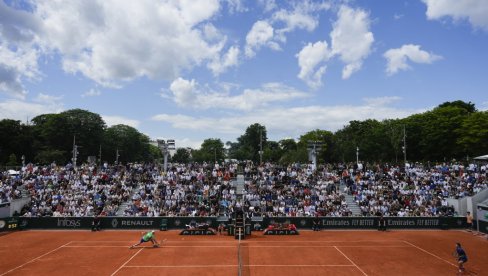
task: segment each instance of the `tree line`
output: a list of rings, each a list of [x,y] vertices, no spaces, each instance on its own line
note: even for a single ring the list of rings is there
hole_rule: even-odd
[[[49,164],[53,162],[63,165],[73,161],[73,152],[76,144],[77,159],[79,164],[87,161],[88,156],[94,156],[97,161],[103,160],[110,163],[118,162],[151,161],[161,157],[161,153],[157,147],[151,144],[148,137],[132,127],[121,124],[107,127],[100,115],[82,109],[73,109],[57,114],[43,114],[32,119],[30,123],[26,124],[16,120],[4,119],[0,121],[0,164],[10,166],[17,166],[22,164],[22,158],[27,162],[43,164]]]
[[[220,138],[206,138],[199,149],[178,148],[171,158],[173,162],[220,162],[226,159],[247,160],[288,164],[294,162],[305,163],[309,161],[309,151],[311,144],[321,145],[318,154],[318,162],[354,162],[358,157],[360,161],[403,163],[405,156],[408,161],[436,161],[467,160],[478,155],[488,154],[488,112],[477,110],[472,102],[455,101],[443,103],[431,110],[401,119],[351,121],[344,127],[334,132],[318,129],[309,131],[296,139],[285,139],[274,141],[268,139],[266,127],[257,123],[248,126],[244,133],[234,142],[228,141],[224,144]],[[157,146],[151,144],[149,138],[132,127],[123,124],[107,127],[100,115],[79,109],[75,109],[55,114],[43,114],[32,119],[29,125],[16,120],[4,119],[0,121],[0,165],[19,165],[23,155],[25,160],[42,164],[54,162],[62,164],[72,161],[74,143],[78,146],[78,162],[85,162],[88,156],[94,156],[108,162],[150,162],[161,158],[161,153]]]

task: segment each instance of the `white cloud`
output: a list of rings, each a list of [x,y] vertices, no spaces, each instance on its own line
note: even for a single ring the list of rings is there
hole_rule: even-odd
[[[316,89],[322,86],[322,78],[325,73],[326,67],[325,63],[330,59],[336,56],[345,64],[342,73],[342,78],[347,79],[355,72],[361,69],[364,59],[370,54],[372,45],[374,38],[372,32],[369,31],[370,25],[369,15],[364,11],[360,9],[354,9],[344,5],[339,8],[337,20],[333,24],[333,28],[330,33],[331,41],[331,46],[329,47],[326,41],[319,41],[313,44],[310,43],[303,47],[301,51],[297,54],[300,71],[298,77],[303,80],[311,89]],[[316,69],[319,64],[324,64],[317,69]]]
[[[230,13],[240,12],[244,12],[248,11],[248,9],[243,2],[245,2],[242,0],[226,0]]]
[[[285,25],[284,27],[277,30],[277,34],[282,34],[293,31],[297,29],[303,29],[310,32],[316,29],[319,23],[318,18],[318,12],[330,9],[330,5],[328,2],[312,1],[298,1],[293,3],[292,9],[281,9],[275,12],[272,16],[272,22],[277,23],[281,23]]]
[[[209,63],[208,66],[210,68],[214,75],[218,75],[222,73],[227,70],[227,68],[235,66],[239,65],[238,64],[240,51],[238,47],[234,46],[233,46],[221,57],[223,58],[216,58]]]
[[[315,68],[320,64],[327,61],[331,56],[330,50],[326,41],[319,41],[314,44],[310,43],[303,47],[301,51],[297,54],[298,62],[300,68],[300,72],[298,77],[306,82],[308,86],[314,88],[319,88],[322,84],[322,76],[325,72],[326,66],[322,66],[317,69]]]
[[[182,78],[177,78],[170,86],[169,91],[172,95],[163,94],[164,97],[172,99],[175,103],[182,107],[201,109],[217,108],[224,109],[251,110],[268,105],[273,102],[283,102],[296,99],[308,97],[307,93],[300,91],[288,86],[278,83],[267,83],[256,89],[245,89],[240,95],[231,95],[228,86],[224,86],[223,92],[216,92],[209,89],[208,86],[201,86],[194,80],[186,80]]]
[[[169,89],[173,94],[173,99],[175,103],[181,106],[193,106],[198,102],[196,98],[197,94],[196,87],[196,81],[194,80],[189,81],[182,78],[178,78],[172,82]]]
[[[482,111],[488,111],[488,101],[484,101],[486,102],[482,102],[480,109]]]
[[[178,114],[174,115],[168,114],[160,114],[153,116],[153,120],[171,124],[173,128],[197,131],[212,131],[217,133],[239,135],[243,133],[248,126],[254,123],[259,123],[265,126],[272,139],[280,139],[284,137],[295,137],[311,130],[316,129],[325,129],[333,131],[337,130],[348,124],[349,121],[354,120],[375,119],[380,120],[392,118],[403,118],[419,111],[418,110],[398,109],[391,106],[391,103],[400,99],[396,97],[386,97],[377,99],[368,99],[361,105],[321,106],[311,106],[287,108],[266,108],[243,114],[237,114],[220,118],[200,117],[194,117]]]
[[[481,28],[488,32],[488,1],[484,0],[421,0],[426,4],[427,8],[426,14],[428,19],[433,20],[439,20],[445,17],[452,17],[454,21],[467,20],[475,27]]]
[[[298,29],[302,29],[310,32],[316,29],[319,23],[318,18],[318,13],[324,10],[328,10],[330,6],[329,2],[307,1],[292,2],[291,8],[282,8],[274,12],[268,20],[260,20],[255,23],[247,35],[246,40],[245,53],[247,57],[253,57],[256,51],[265,46],[274,50],[281,50],[281,44],[286,42],[286,34]],[[265,12],[276,8],[275,2],[260,2],[265,6]]]
[[[405,16],[402,14],[394,14],[394,18],[395,20],[399,20],[403,18]]]
[[[279,45],[276,41],[273,41],[274,34],[274,30],[272,26],[268,22],[260,20],[254,23],[251,29],[246,36],[246,40],[245,53],[247,57],[252,57],[255,55],[255,51],[260,49],[261,47],[266,46],[272,49],[277,50],[281,49]]]
[[[176,148],[185,148],[200,149],[203,142],[203,140],[195,140],[188,138],[174,138],[174,137],[171,139],[175,139],[176,143]]]
[[[104,86],[118,87],[131,80],[142,77],[153,79],[174,79],[181,72],[213,61],[220,55],[227,37],[209,37],[209,30],[203,30],[220,11],[219,0],[149,1],[134,2],[126,1],[122,3],[114,0],[76,1],[52,1],[42,0],[33,2],[32,12],[20,12],[0,2],[0,17],[2,40],[8,41],[0,43],[0,89],[11,94],[24,95],[22,81],[24,77],[30,78],[37,75],[37,60],[40,54],[59,54],[63,68],[67,72],[75,74],[80,73],[86,77]],[[11,60],[17,60],[17,64],[12,64]],[[16,48],[16,53],[9,50]]]
[[[338,55],[340,58],[346,65],[343,70],[342,75],[342,79],[348,79],[351,75],[362,67],[363,60],[370,54],[372,45],[374,41],[374,37],[372,32],[370,32],[370,21],[369,16],[363,9],[355,9],[342,5],[338,13],[338,18],[333,25],[333,29],[330,34],[332,51],[334,55]]]
[[[36,102],[47,103],[52,103],[61,101],[63,97],[61,96],[54,96],[46,94],[40,93],[39,93],[37,97],[34,99]]]
[[[402,98],[398,96],[384,96],[386,97],[367,98],[363,98],[363,101],[369,106],[385,106],[393,103],[402,100]]]
[[[81,97],[92,97],[99,96],[101,95],[101,91],[100,90],[91,88],[91,89],[82,94]]]
[[[63,111],[64,107],[62,103],[58,101],[42,102],[37,102],[23,101],[15,99],[6,100],[7,101],[0,102],[0,119],[12,119],[24,121],[29,120],[39,115],[43,114],[58,113]]]
[[[215,131],[219,133],[233,134],[238,132],[241,126],[240,121],[237,126],[233,123],[236,123],[236,118],[228,118],[231,120],[228,121],[224,118],[212,118],[208,117],[196,118],[191,116],[180,114],[173,115],[169,114],[159,114],[152,117],[153,120],[158,121],[169,123],[175,128],[180,129],[202,131],[206,130]],[[227,123],[222,123],[225,121]]]
[[[300,9],[297,9],[290,11],[282,9],[274,13],[272,17],[273,21],[280,21],[284,23],[286,27],[280,30],[280,32],[287,32],[292,31],[296,29],[304,29],[308,31],[313,31],[318,25],[318,20],[306,12]]]
[[[6,94],[20,99],[24,99],[27,93],[22,82],[24,79],[35,80],[39,78],[40,74],[37,64],[38,52],[37,50],[24,49],[27,47],[21,46],[14,50],[5,43],[0,40],[0,92],[6,93]]]
[[[429,53],[420,49],[420,45],[407,44],[400,47],[402,48],[390,49],[382,55],[387,59],[387,66],[386,71],[388,75],[392,75],[396,73],[401,70],[411,69],[407,62],[409,60],[415,63],[430,64],[435,61],[440,59],[443,57],[433,54],[434,53]]]
[[[269,12],[277,8],[277,5],[275,0],[258,0],[258,4],[262,6],[264,11],[265,12]]]
[[[132,119],[129,119],[122,116],[121,116],[101,115],[102,118],[109,127],[112,126],[120,124],[122,124],[130,126],[136,128],[140,125],[140,121]]]

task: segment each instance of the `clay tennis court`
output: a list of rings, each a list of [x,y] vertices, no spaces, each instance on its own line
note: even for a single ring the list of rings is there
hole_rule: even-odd
[[[460,242],[466,250],[469,258],[464,275],[488,275],[488,240],[465,231],[401,230],[384,232],[372,231],[323,231],[319,232],[303,231],[297,236],[266,236],[255,232],[240,243],[231,236],[180,236],[178,231],[167,231],[157,232],[157,239],[164,241],[162,248],[151,248],[150,244],[136,249],[129,249],[130,245],[136,243],[140,237],[140,231],[104,231],[100,232],[80,231],[62,231],[33,230],[9,233],[0,236],[0,275],[187,275],[239,275],[239,267],[243,275],[458,275],[456,261],[452,254],[456,242]]]

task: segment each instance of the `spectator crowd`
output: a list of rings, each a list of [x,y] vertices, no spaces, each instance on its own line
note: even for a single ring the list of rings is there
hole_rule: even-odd
[[[294,164],[283,166],[267,163],[258,166],[249,163],[200,164],[172,164],[166,173],[156,164],[133,164],[110,166],[83,165],[75,169],[72,165],[60,166],[53,164],[46,166],[27,165],[15,175],[7,171],[0,174],[0,204],[21,197],[23,193],[31,198],[30,203],[24,207],[20,215],[27,216],[113,216],[117,215],[132,216],[229,216],[238,208],[242,208],[251,216],[282,217],[313,217],[317,216],[338,217],[353,215],[350,204],[359,206],[361,216],[454,216],[454,209],[449,203],[450,197],[455,199],[474,195],[487,187],[487,166],[471,164],[466,167],[458,163],[427,165],[417,163],[400,167],[387,164],[327,164],[316,169],[311,165]],[[239,173],[245,175],[244,190],[242,195],[236,193],[234,178]]]

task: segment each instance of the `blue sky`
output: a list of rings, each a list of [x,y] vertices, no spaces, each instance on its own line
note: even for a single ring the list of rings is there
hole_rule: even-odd
[[[446,101],[461,100],[474,103],[479,110],[488,110],[488,80],[486,68],[488,61],[488,0],[336,1],[209,0],[125,1],[106,0],[74,1],[0,1],[0,119],[9,118],[25,121],[40,114],[61,112],[68,109],[79,108],[100,114],[109,126],[122,123],[133,126],[151,138],[175,139],[178,147],[198,147],[205,138],[220,138],[223,142],[234,141],[254,122],[266,126],[269,139],[297,138],[308,131],[316,129],[337,130],[352,120],[400,118],[428,110]]]

